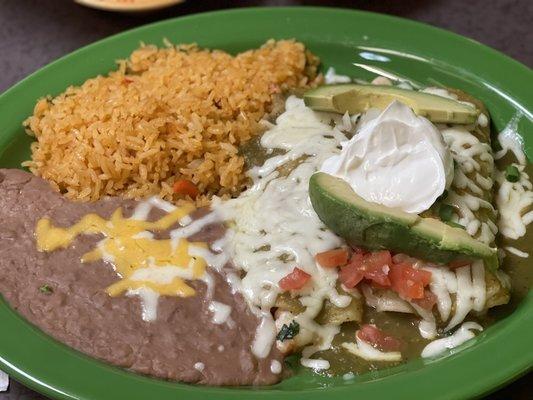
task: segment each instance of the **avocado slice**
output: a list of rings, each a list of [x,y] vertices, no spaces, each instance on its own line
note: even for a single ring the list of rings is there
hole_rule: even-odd
[[[480,111],[474,107],[451,99],[419,91],[403,89],[391,86],[350,84],[340,84],[336,85],[324,85],[308,91],[304,95],[304,104],[314,110],[341,113],[358,114],[366,111],[371,108],[385,109],[392,101],[397,100],[409,106],[417,115],[425,117],[435,123],[471,124],[476,122]]]
[[[343,180],[321,172],[312,175],[309,184],[309,195],[315,211],[327,227],[346,240],[349,245],[365,247],[372,250],[383,249],[404,253],[427,261],[445,264],[455,260],[464,261],[483,259],[490,270],[498,268],[497,250],[473,238],[464,229],[452,227],[434,218],[425,218],[364,200]]]

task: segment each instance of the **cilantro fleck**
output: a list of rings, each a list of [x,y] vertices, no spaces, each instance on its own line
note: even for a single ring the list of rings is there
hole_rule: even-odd
[[[442,204],[439,208],[439,216],[442,221],[445,222],[451,221],[453,216],[454,211],[454,207],[448,204]]]
[[[282,341],[282,342],[289,339],[293,339],[299,332],[300,330],[300,326],[296,321],[292,321],[289,325],[285,324],[282,327],[276,337],[276,339]]]
[[[514,165],[510,165],[506,167],[506,171],[505,174],[507,181],[512,182],[518,182],[520,179],[520,172],[516,166]]]
[[[40,292],[48,295],[53,293],[53,288],[46,284],[42,286],[39,289]]]

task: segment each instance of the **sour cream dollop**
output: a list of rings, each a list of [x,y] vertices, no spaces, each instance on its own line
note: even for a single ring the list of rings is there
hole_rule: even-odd
[[[341,143],[342,147],[341,153],[326,160],[321,167],[321,171],[341,178],[350,184],[356,193],[366,200],[410,213],[418,214],[428,209],[453,181],[453,159],[439,130],[428,120],[415,114],[409,107],[395,100],[380,114],[375,118],[363,118],[364,122],[355,135],[348,141]]]

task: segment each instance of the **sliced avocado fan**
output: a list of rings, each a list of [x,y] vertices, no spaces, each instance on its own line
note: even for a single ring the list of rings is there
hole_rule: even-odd
[[[405,254],[432,262],[446,264],[452,261],[472,261],[478,259],[484,260],[487,267],[493,270],[498,268],[497,250],[473,238],[464,229],[452,227],[434,218],[425,218],[364,200],[354,192],[350,185],[343,180],[324,173],[319,172],[312,175],[309,184],[309,195],[314,209],[325,225],[352,246],[361,246],[372,250],[383,249]]]
[[[471,124],[476,122],[480,111],[473,106],[448,98],[418,91],[403,89],[391,86],[348,84],[341,84],[337,85],[324,85],[306,92],[304,96],[305,105],[315,110],[339,113],[343,114],[347,112],[352,115],[362,113],[371,108],[385,109],[392,101],[397,100],[409,106],[417,115],[422,116],[435,123]]]

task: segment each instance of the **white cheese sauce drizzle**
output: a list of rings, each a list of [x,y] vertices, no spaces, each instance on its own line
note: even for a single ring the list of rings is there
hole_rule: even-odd
[[[145,287],[140,288],[127,290],[126,296],[138,296],[141,301],[142,314],[141,315],[143,320],[147,322],[151,322],[157,320],[157,309],[159,298],[159,294],[153,290],[149,288]]]
[[[422,358],[427,358],[434,357],[441,354],[447,350],[452,349],[475,337],[474,330],[482,331],[483,329],[480,325],[474,322],[465,322],[453,334],[447,337],[435,340],[428,344],[423,350],[421,354]]]
[[[196,362],[194,365],[194,369],[195,369],[200,372],[204,372],[203,371],[205,368],[205,364],[201,362]]]
[[[418,326],[421,337],[428,339],[432,339],[436,337],[438,333],[437,330],[437,323],[432,311],[426,309],[413,302],[408,302],[418,314],[421,318]]]
[[[138,269],[130,276],[130,280],[147,281],[159,284],[167,284],[172,282],[177,277],[189,280],[193,279],[192,268],[192,259],[188,268],[173,265],[159,266],[154,265],[150,259],[148,267]],[[157,319],[157,310],[160,295],[155,291],[147,287],[127,290],[126,296],[138,296],[141,302],[142,314],[142,319],[147,322],[151,322]],[[153,207],[157,208],[167,213],[170,213],[176,210],[176,206],[166,201],[154,196],[138,204],[135,209],[130,219],[146,221]],[[114,262],[113,257],[103,250],[103,240],[97,245],[103,254],[103,259],[108,262]],[[151,239],[155,235],[148,231],[141,231],[133,238],[146,238]],[[179,221],[180,225],[184,225],[189,224],[191,220],[189,216],[184,216]]]
[[[487,244],[492,243],[498,230],[497,226],[489,219],[482,222],[476,217],[475,213],[483,209],[495,216],[496,211],[490,202],[482,198],[484,192],[492,189],[493,183],[492,179],[481,175],[482,166],[480,162],[484,162],[486,170],[492,171],[494,163],[492,152],[489,144],[483,143],[463,126],[456,125],[450,128],[441,126],[441,132],[449,147],[456,164],[455,172],[452,187],[448,194],[446,201],[458,208],[459,214],[455,216],[455,221],[463,226],[470,235]]]
[[[514,115],[503,130],[498,135],[498,141],[502,149],[495,153],[495,158],[499,159],[506,155],[510,151],[513,153],[520,165],[524,165],[528,162],[523,150],[523,140],[518,131],[518,124],[523,115],[519,112]]]
[[[368,361],[381,361],[392,362],[401,361],[402,357],[401,353],[397,351],[391,352],[383,352],[375,348],[370,344],[360,339],[356,333],[356,342],[345,342],[340,345],[349,352],[355,355]]]
[[[282,366],[280,362],[277,360],[272,360],[271,362],[270,369],[273,374],[280,374],[282,370]]]
[[[195,279],[193,272],[193,266],[194,260],[191,260],[188,268],[173,265],[157,266],[149,262],[149,266],[135,271],[129,279],[136,281],[147,281],[159,284],[169,284],[176,278],[191,280]],[[171,231],[170,235],[174,248],[178,245],[179,240],[194,235],[210,224],[220,222],[220,216],[212,212],[196,220],[192,220],[189,215],[181,218],[179,222],[181,226]],[[158,302],[160,295],[150,288],[144,287],[127,291],[127,296],[138,296],[141,301],[143,320],[148,322],[156,320]],[[169,213],[176,210],[175,206],[157,197],[153,197],[138,204],[130,218],[137,220],[146,220],[154,207]],[[190,245],[189,252],[190,256],[203,258],[209,266],[220,272],[228,260],[228,255],[223,253],[218,254],[201,247]],[[216,301],[210,301],[207,308],[213,315],[212,320],[214,324],[226,324],[230,329],[236,325],[230,316],[232,310],[230,306]],[[214,290],[214,280],[211,274],[206,271],[200,279],[206,284],[206,300],[212,299]],[[153,233],[144,230],[135,236],[139,238],[153,238]],[[217,250],[217,246],[222,246],[225,236],[212,246]],[[103,258],[106,259],[106,253]]]
[[[527,159],[523,149],[523,141],[518,132],[518,124],[523,115],[518,112],[509,122],[505,128],[499,133],[498,140],[502,149],[495,154],[495,158],[499,159],[503,157],[510,151],[514,154],[518,164],[513,164],[518,170],[520,175],[518,182],[510,182],[506,179],[505,172],[497,170],[495,175],[498,185],[498,189],[496,193],[496,202],[499,212],[498,226],[503,236],[512,239],[517,239],[525,235],[527,226],[533,221],[533,211],[530,211],[533,200],[533,187],[529,176],[525,171],[525,167],[527,163]],[[522,251],[513,247],[505,247],[507,251],[520,257],[529,257],[528,253]]]
[[[406,313],[413,313],[413,310],[409,303],[399,297],[396,293],[389,290],[383,291],[379,293],[374,292],[370,285],[362,284],[361,287],[367,305],[374,308],[379,312],[388,311]]]
[[[522,258],[527,258],[529,257],[529,253],[522,251],[514,247],[510,246],[505,246],[504,249],[510,253]]]
[[[216,301],[211,301],[208,306],[209,311],[213,314],[212,319],[213,323],[218,325],[223,324],[227,324],[231,329],[236,325],[230,316],[232,311],[231,307],[223,303]]]
[[[533,203],[533,186],[528,175],[524,170],[525,165],[512,164],[518,169],[520,176],[518,182],[509,182],[506,178],[505,171],[496,171],[496,180],[499,186],[495,199],[500,215],[498,222],[500,231],[505,237],[516,240],[525,235],[527,227],[533,220],[533,211],[528,211]]]
[[[270,352],[276,337],[276,327],[272,315],[267,311],[261,312],[256,306],[251,306],[252,310],[257,317],[260,318],[260,322],[256,329],[255,336],[252,345],[252,352],[257,358],[266,358]]]
[[[130,219],[137,220],[147,220],[149,214],[153,207],[157,208],[168,213],[172,212],[176,210],[176,206],[170,203],[155,196],[153,196],[137,205]],[[180,221],[180,223],[187,223],[182,219],[184,221]]]
[[[304,350],[304,359],[308,359],[316,351],[329,348],[333,338],[338,331],[338,326],[319,325],[314,320],[326,299],[341,307],[347,306],[352,298],[340,295],[335,288],[337,272],[322,269],[315,263],[314,254],[341,246],[341,240],[325,228],[314,211],[308,197],[308,182],[311,175],[316,172],[325,159],[339,152],[339,142],[346,140],[346,135],[340,130],[353,130],[354,119],[337,115],[316,113],[304,105],[302,100],[295,97],[288,97],[286,104],[286,110],[262,136],[261,145],[268,150],[283,150],[283,154],[269,158],[263,165],[252,169],[249,173],[254,185],[235,199],[224,201],[215,198],[211,207],[226,221],[230,221],[228,231],[232,233],[220,246],[231,258],[236,267],[246,273],[241,281],[237,276],[228,274],[228,279],[234,286],[247,299],[252,311],[261,318],[252,347],[253,353],[260,358],[267,357],[275,340],[276,330],[270,311],[280,291],[278,282],[297,266],[313,276],[310,283],[300,292],[305,311],[295,318],[302,328],[313,332],[316,341]],[[294,166],[291,170],[279,172],[278,168],[289,162]]]
[[[437,298],[437,308],[441,320],[448,323],[444,330],[448,331],[461,323],[471,310],[480,312],[485,308],[486,298],[485,269],[482,261],[476,261],[471,266],[467,266],[451,269],[442,266],[434,267],[427,266],[422,268],[432,273],[432,279],[430,285],[430,289]],[[421,314],[424,319],[433,323],[434,319],[433,313],[429,313],[426,318]],[[452,307],[452,293],[455,297],[455,308]],[[452,309],[454,310],[453,316]]]
[[[330,368],[330,364],[329,361],[322,359],[314,359],[302,358],[300,361],[302,366],[315,370],[326,370]]]

